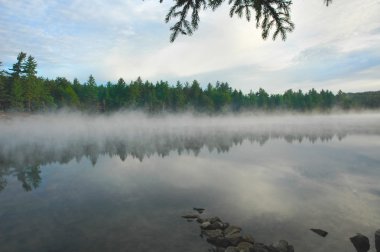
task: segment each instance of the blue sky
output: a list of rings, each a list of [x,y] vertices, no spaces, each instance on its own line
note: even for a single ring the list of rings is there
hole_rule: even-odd
[[[292,16],[297,28],[288,37],[287,41],[262,40],[260,30],[255,29],[255,24],[236,18],[231,19],[228,15],[228,8],[226,4],[215,12],[209,11],[202,13],[200,27],[192,37],[180,37],[173,43],[169,43],[170,24],[165,24],[164,17],[172,1],[167,0],[161,5],[158,0],[94,0],[90,1],[78,0],[35,0],[31,1],[17,0],[0,0],[0,60],[8,67],[15,62],[18,52],[23,51],[35,57],[38,63],[38,75],[50,78],[61,76],[71,80],[75,77],[84,82],[92,73],[99,84],[104,83],[109,80],[114,82],[122,76],[126,81],[135,80],[138,76],[152,81],[167,80],[174,84],[177,80],[186,81],[199,80],[205,87],[208,82],[227,81],[233,87],[247,92],[262,87],[272,93],[285,91],[289,88],[307,90],[311,88],[350,91],[380,90],[380,14],[380,0],[337,0],[328,8],[324,6],[322,0],[294,0]]]

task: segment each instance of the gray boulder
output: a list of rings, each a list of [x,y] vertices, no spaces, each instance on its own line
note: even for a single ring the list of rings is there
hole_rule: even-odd
[[[234,234],[229,234],[225,235],[225,239],[228,240],[231,245],[236,246],[241,242],[244,241],[241,236],[240,233],[232,233]]]
[[[243,237],[242,235],[242,240],[253,244],[255,243],[254,238],[250,235],[244,235]]]
[[[226,248],[225,251],[226,252],[239,252],[239,251],[236,247],[230,246]]]
[[[294,252],[294,250],[293,246],[289,245],[287,241],[283,240],[281,240],[276,243],[271,245],[270,247],[273,251],[280,252]]]
[[[224,229],[225,227],[224,223],[218,221],[214,222],[210,223],[211,224],[204,228],[205,229]]]
[[[328,234],[328,232],[321,229],[315,229],[314,228],[310,229],[310,230],[319,235],[323,237],[326,237]]]
[[[380,229],[376,231],[375,234],[375,243],[376,251],[379,252],[380,252]]]
[[[206,210],[203,208],[198,208],[194,207],[193,210],[199,212],[197,213],[201,214]]]
[[[217,247],[221,247],[226,248],[231,245],[230,244],[228,240],[226,240],[223,236],[220,236],[216,237],[209,237],[207,238],[207,242]]]
[[[365,252],[369,251],[370,247],[369,238],[359,233],[358,234],[350,238],[350,240],[357,251],[358,252]]]
[[[211,218],[206,218],[205,220],[211,223],[213,223],[219,221],[217,222],[222,222],[219,217],[209,217]]]
[[[227,235],[229,234],[240,233],[241,229],[240,227],[229,225],[231,226],[229,226],[224,230],[224,234]]]
[[[254,248],[253,244],[246,242],[241,242],[237,245],[237,249],[240,251],[238,252],[249,252]]]
[[[189,219],[195,219],[199,218],[199,215],[193,214],[189,214],[187,215],[183,215],[182,218]]]
[[[251,252],[270,252],[270,249],[269,251],[268,247],[261,243],[257,243],[253,244],[253,249],[251,249]]]
[[[211,223],[207,221],[203,221],[205,222],[201,223],[200,227],[203,229],[207,229],[209,225],[210,227]]]
[[[202,230],[202,234],[210,238],[215,238],[223,236],[223,234],[222,230],[218,229],[214,229],[216,230]]]

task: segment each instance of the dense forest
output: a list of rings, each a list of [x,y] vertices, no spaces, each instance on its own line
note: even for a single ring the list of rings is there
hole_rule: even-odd
[[[262,87],[256,92],[252,91],[246,94],[239,90],[234,89],[224,82],[218,82],[214,85],[209,83],[204,89],[195,79],[192,83],[184,83],[178,82],[172,86],[168,82],[162,81],[155,83],[144,81],[140,78],[127,84],[121,77],[116,83],[97,84],[94,77],[90,75],[86,83],[80,83],[76,78],[72,82],[63,77],[58,77],[54,79],[48,79],[37,76],[37,62],[33,57],[21,52],[18,56],[16,61],[10,69],[0,71],[0,111],[20,111],[24,112],[41,111],[53,111],[59,109],[69,109],[93,112],[105,112],[126,109],[138,109],[150,112],[158,112],[162,111],[177,112],[188,110],[210,113],[232,111],[237,112],[241,111],[260,110],[270,111],[277,110],[309,111],[313,110],[327,111],[333,108],[350,109],[372,109],[380,107],[380,92],[346,93],[340,91],[336,94],[326,90],[317,91],[313,89],[307,92],[288,90],[282,94],[268,94]]]

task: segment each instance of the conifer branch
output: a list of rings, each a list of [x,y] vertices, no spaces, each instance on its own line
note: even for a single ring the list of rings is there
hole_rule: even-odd
[[[262,32],[262,38],[266,40],[274,27],[274,31],[272,37],[273,41],[280,35],[282,40],[286,40],[287,34],[293,31],[295,26],[291,19],[290,13],[292,4],[292,0],[228,0],[228,4],[231,5],[229,14],[232,18],[235,14],[240,18],[245,17],[248,22],[251,21],[252,11],[255,13],[256,28],[261,28]],[[208,8],[210,8],[214,11],[226,0],[174,0],[175,4],[170,8],[165,20],[166,24],[173,19],[177,19],[175,23],[170,29],[172,32],[170,39],[171,43],[177,38],[179,34],[186,35],[192,35],[195,30],[198,29],[200,20],[199,16],[199,12]],[[332,0],[323,0],[327,7],[331,4]],[[161,4],[164,0],[160,0]]]

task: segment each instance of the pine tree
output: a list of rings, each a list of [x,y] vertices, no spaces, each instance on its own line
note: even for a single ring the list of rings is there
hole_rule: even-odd
[[[87,108],[91,110],[97,110],[97,87],[95,79],[91,74],[86,84],[85,85],[85,97]]]
[[[38,99],[39,97],[38,91],[39,91],[36,84],[36,76],[37,72],[36,70],[37,66],[37,62],[35,60],[32,56],[29,56],[26,61],[22,66],[22,72],[25,76],[25,97],[27,104],[27,108],[30,113],[32,109],[32,102]]]
[[[12,84],[11,97],[11,105],[12,109],[18,110],[21,111],[24,109],[24,91],[22,83],[20,79],[21,78],[15,78]]]
[[[0,70],[0,111],[5,109],[7,100],[7,93],[5,84],[5,80],[3,72],[3,70]],[[2,62],[0,60],[0,67],[2,66]]]
[[[5,81],[2,75],[0,75],[0,111],[4,110],[6,107],[6,103],[8,99],[5,85]]]
[[[21,76],[22,72],[22,68],[25,62],[25,61],[27,54],[23,52],[20,52],[17,57],[17,61],[13,66],[11,69],[8,69],[12,72],[10,74],[12,78],[12,79],[19,78]]]
[[[23,52],[20,52],[17,57],[17,61],[12,67],[8,73],[11,76],[8,80],[7,92],[11,95],[8,102],[12,108],[16,109],[17,110],[23,110],[24,106],[23,104],[24,98],[24,88],[22,84],[21,78],[22,73],[23,73],[22,69],[25,63],[25,61],[27,54]]]
[[[34,77],[36,76],[37,72],[36,67],[37,69],[37,63],[35,59],[30,54],[27,59],[25,63],[23,64],[22,65],[22,72],[27,78]]]

